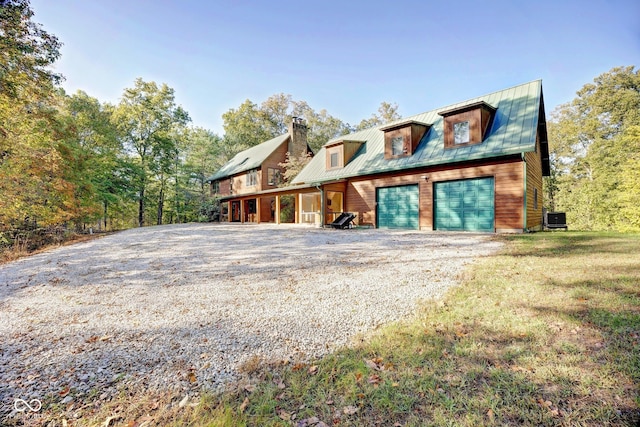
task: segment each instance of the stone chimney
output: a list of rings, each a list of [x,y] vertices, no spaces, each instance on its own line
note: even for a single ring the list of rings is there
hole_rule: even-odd
[[[288,151],[292,157],[295,156],[299,156],[303,152],[307,153],[307,131],[308,129],[303,118],[297,117],[293,117],[289,127],[290,141],[289,139]]]

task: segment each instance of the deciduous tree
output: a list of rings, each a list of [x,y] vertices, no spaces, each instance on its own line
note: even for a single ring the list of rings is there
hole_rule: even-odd
[[[174,90],[165,84],[159,86],[154,82],[146,82],[138,77],[133,88],[125,89],[122,99],[112,115],[112,119],[118,130],[123,142],[136,156],[141,175],[138,180],[138,225],[143,226],[145,222],[145,209],[146,191],[151,180],[159,181],[161,185],[158,194],[158,202],[159,212],[157,220],[161,223],[162,219],[162,208],[164,201],[164,187],[166,176],[170,174],[170,166],[175,163],[176,149],[175,137],[177,128],[184,126],[188,123],[190,119],[186,111],[175,104]]]
[[[640,148],[638,133],[632,128],[640,121],[640,72],[631,67],[618,67],[595,78],[593,83],[587,84],[577,93],[577,97],[570,103],[560,106],[551,116],[549,134],[553,170],[552,177],[547,179],[547,196],[551,196],[558,209],[567,211],[569,220],[575,228],[600,230],[613,229],[627,229],[631,227],[640,209],[629,204],[635,197],[632,186],[633,174],[628,174],[634,158]],[[623,216],[621,203],[626,203]]]

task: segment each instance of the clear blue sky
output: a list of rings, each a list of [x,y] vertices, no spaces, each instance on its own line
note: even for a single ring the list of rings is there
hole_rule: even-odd
[[[65,43],[55,69],[67,78],[63,85],[70,94],[80,89],[104,102],[117,103],[124,89],[132,86],[136,77],[167,84],[175,90],[177,102],[188,111],[195,125],[223,134],[221,114],[249,99],[258,104],[277,92],[291,94],[295,100],[304,100],[317,111],[322,109],[352,125],[376,111],[381,101],[395,102],[405,117],[536,79],[542,79],[547,115],[558,105],[574,99],[576,90],[615,66],[640,64],[640,0],[440,1],[312,1],[80,0],[31,0],[35,20]]]

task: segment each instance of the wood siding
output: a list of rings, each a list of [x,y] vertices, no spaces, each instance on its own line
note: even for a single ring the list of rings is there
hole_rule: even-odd
[[[468,111],[453,115],[444,118],[444,142],[446,148],[454,148],[456,149],[463,146],[477,144],[482,142],[481,109],[476,109],[474,110]],[[455,144],[454,139],[454,123],[469,121],[469,142],[460,144]]]
[[[419,144],[420,141],[431,125],[426,124],[413,121],[408,121],[380,128],[384,132],[385,148],[384,154],[386,159],[389,159],[410,156],[414,153]],[[403,144],[403,154],[397,155],[393,155],[392,144],[393,139],[397,138],[402,136]]]
[[[344,167],[344,147],[342,143],[340,143],[326,148],[326,170],[338,169]],[[331,157],[333,154],[337,154],[337,165],[332,167],[331,164]]]
[[[226,179],[219,180],[219,193],[216,194],[222,197],[230,195],[230,183],[228,178],[224,178]],[[214,195],[216,195],[215,192]],[[213,187],[213,182],[212,185]]]
[[[362,146],[363,142],[359,141],[344,141],[344,150],[343,148],[344,157],[343,164],[345,165],[349,163],[349,162],[355,154],[360,148]]]
[[[268,180],[268,168],[279,169],[282,177],[283,173],[283,168],[278,164],[286,162],[286,155],[288,148],[288,140],[282,144],[262,163],[261,167],[261,171],[259,174],[259,180],[261,184],[260,190],[265,190],[272,189],[278,187],[275,185],[269,185]]]
[[[352,180],[347,184],[345,198],[345,210],[354,213],[358,224],[363,225],[376,226],[376,202],[375,198],[376,188],[412,184],[419,184],[420,210],[420,229],[427,230],[433,230],[433,182],[485,177],[495,177],[495,231],[522,232],[524,228],[524,164],[518,157],[486,164],[452,167],[445,169],[446,167],[417,170],[410,173],[397,173],[373,176]]]
[[[527,202],[526,206],[527,214],[526,228],[533,231],[537,231],[542,230],[543,220],[543,187],[541,151],[540,143],[538,137],[536,139],[536,151],[525,153],[526,170]],[[537,203],[535,201],[537,192]]]

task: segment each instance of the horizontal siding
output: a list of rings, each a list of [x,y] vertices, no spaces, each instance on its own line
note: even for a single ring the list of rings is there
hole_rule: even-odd
[[[345,202],[347,211],[355,213],[359,224],[375,226],[376,222],[375,214],[376,212],[375,189],[379,187],[413,184],[419,184],[420,210],[420,228],[429,230],[433,229],[433,182],[484,177],[495,177],[495,229],[524,230],[524,172],[523,163],[518,160],[513,160],[475,166],[446,169],[427,169],[407,174],[398,173],[381,176],[372,176],[365,179],[351,180],[347,186]],[[428,176],[428,180],[423,179],[422,176]]]
[[[525,154],[527,177],[527,229],[534,230],[542,230],[543,215],[542,213],[543,203],[543,192],[542,163],[540,152],[541,152],[539,142],[536,143],[536,152],[529,152]],[[537,205],[535,199],[536,193],[537,191]]]
[[[278,164],[286,162],[286,155],[288,148],[288,144],[289,143],[285,142],[278,147],[272,154],[268,156],[266,160],[262,163],[261,170],[259,174],[259,180],[261,184],[260,189],[265,190],[276,188],[277,186],[268,184],[268,168],[272,168],[277,169],[281,171],[281,177],[283,174],[283,168]]]

